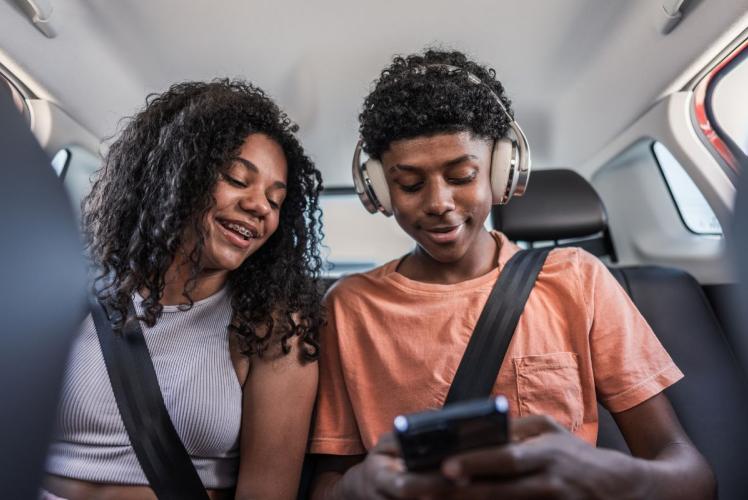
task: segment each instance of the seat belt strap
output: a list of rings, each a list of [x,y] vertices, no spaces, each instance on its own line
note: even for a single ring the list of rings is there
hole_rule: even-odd
[[[105,308],[92,293],[89,298],[92,316],[116,402],[132,446],[152,489],[160,500],[208,500],[208,495],[166,409],[151,358],[131,300],[129,307],[128,320],[121,331],[114,332]]]
[[[445,405],[466,400],[489,397],[494,386],[502,363],[530,293],[542,268],[550,249],[540,249],[520,250],[507,262],[489,296],[469,341],[446,398]]]

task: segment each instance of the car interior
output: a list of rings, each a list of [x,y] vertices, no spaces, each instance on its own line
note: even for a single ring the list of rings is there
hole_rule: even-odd
[[[458,48],[496,69],[531,145],[533,169],[526,194],[494,209],[485,226],[499,230],[524,248],[579,246],[603,260],[686,377],[665,391],[690,437],[714,469],[721,499],[745,498],[748,486],[742,455],[748,444],[748,332],[745,252],[748,219],[744,170],[748,163],[748,0],[565,1],[367,2],[247,2],[227,0],[221,2],[45,0],[0,0],[0,166],[3,242],[0,254],[5,285],[36,294],[43,289],[49,315],[38,317],[3,294],[0,402],[0,428],[13,449],[37,449],[25,465],[1,466],[2,484],[23,476],[12,498],[30,498],[38,478],[58,387],[44,380],[59,380],[70,339],[81,314],[85,279],[81,246],[75,227],[82,199],[123,119],[144,107],[146,96],[179,81],[231,77],[248,79],[266,89],[300,126],[299,137],[322,173],[323,253],[326,260],[325,286],[347,274],[368,270],[412,250],[412,242],[391,218],[368,214],[355,195],[350,172],[362,100],[390,57],[432,47]],[[629,451],[610,414],[601,406],[598,446]],[[49,359],[28,363],[28,344],[46,343]],[[22,443],[5,435],[20,424],[37,442]],[[4,381],[28,380],[22,391]],[[37,421],[22,418],[28,412],[45,416]],[[23,395],[29,391],[40,395],[36,403]],[[43,246],[28,240],[44,233]],[[29,247],[45,249],[41,254],[27,253]],[[23,317],[45,320],[34,326]],[[20,372],[33,366],[37,373]]]

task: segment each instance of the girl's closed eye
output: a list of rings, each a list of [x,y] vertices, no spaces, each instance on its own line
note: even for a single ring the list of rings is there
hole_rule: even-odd
[[[240,180],[225,173],[222,174],[222,175],[225,181],[232,185],[236,187],[244,188],[248,187],[246,183]]]

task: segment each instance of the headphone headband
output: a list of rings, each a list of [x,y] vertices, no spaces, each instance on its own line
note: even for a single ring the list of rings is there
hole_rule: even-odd
[[[515,120],[508,112],[504,104],[494,90],[477,76],[462,68],[447,64],[436,63],[432,64],[415,66],[413,70],[416,74],[425,74],[429,68],[444,69],[450,74],[461,74],[466,76],[467,80],[476,85],[485,87],[490,93],[507,119],[509,128],[511,129],[515,138],[518,149],[519,163],[517,167],[517,175],[513,175],[513,180],[511,184],[508,188],[509,195],[521,196],[525,192],[527,183],[529,179],[529,174],[531,162],[531,154],[528,142],[524,133],[519,125]],[[502,203],[506,203],[507,199]]]

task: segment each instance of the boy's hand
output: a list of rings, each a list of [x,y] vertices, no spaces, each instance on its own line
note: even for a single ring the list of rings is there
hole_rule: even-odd
[[[352,469],[346,474],[343,489],[346,498],[365,499],[378,499],[392,498],[403,499],[440,496],[450,487],[450,483],[437,471],[429,474],[421,473],[408,473],[399,454],[399,449],[395,440],[391,434],[385,434],[380,439],[376,447],[371,450],[363,461]]]
[[[455,482],[455,488],[451,494],[453,498],[505,498],[520,499],[543,498],[627,498],[626,490],[637,485],[629,484],[633,474],[639,473],[640,462],[614,451],[596,449],[575,437],[549,417],[541,416],[531,416],[514,420],[511,429],[512,443],[504,446],[487,448],[465,453],[448,458],[442,465],[443,475]],[[637,498],[642,492],[633,491],[630,498]],[[638,486],[644,486],[645,481],[641,481]]]

